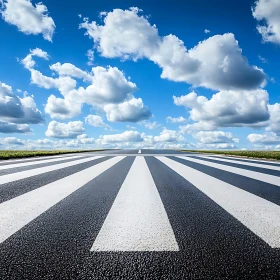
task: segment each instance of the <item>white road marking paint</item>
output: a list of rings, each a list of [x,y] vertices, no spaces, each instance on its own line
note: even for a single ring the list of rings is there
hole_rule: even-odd
[[[267,159],[269,160],[263,160],[251,158],[243,157],[237,157],[231,156],[233,157],[228,156],[218,155],[213,155],[212,153],[211,157],[215,158],[216,157],[229,159],[238,160],[238,162],[245,162],[242,160],[248,160],[253,161],[257,163],[271,163],[275,164],[280,165],[280,162],[272,159],[271,160]],[[210,158],[210,155],[209,156]]]
[[[1,243],[47,210],[83,186],[87,183],[101,174],[123,159],[123,156],[118,156],[108,160],[64,178],[29,192],[10,200],[0,204],[0,243]]]
[[[167,215],[152,176],[144,158],[137,156],[114,202],[97,237],[92,246],[91,251],[180,251]]]
[[[207,158],[215,160],[224,162],[235,163],[237,164],[250,166],[262,168],[267,169],[275,170],[280,171],[280,166],[274,166],[261,164],[257,163],[243,162],[236,160],[233,159],[231,160],[223,158],[215,158],[207,156],[197,156],[195,157],[203,158]]]
[[[141,154],[141,150],[140,151],[139,149],[138,154]]]
[[[66,155],[61,155],[55,156],[57,155],[49,156],[40,156],[30,157],[15,159],[0,160],[0,164],[5,163],[15,163],[20,161],[24,161],[26,160],[27,162],[34,161],[43,160],[52,158],[56,159],[54,158],[63,158],[63,157],[67,158],[67,156],[71,156],[75,154],[64,154]]]
[[[81,155],[77,156],[76,154],[76,156],[61,158],[55,158],[44,160],[33,162],[27,162],[15,164],[5,165],[0,166],[0,170],[10,169],[13,168],[29,166],[34,165],[42,164],[46,163],[50,163],[58,161],[66,160],[70,159],[69,160],[83,157]]]
[[[280,177],[266,174],[240,168],[228,166],[211,162],[207,162],[207,161],[196,159],[188,157],[176,156],[178,158],[197,163],[215,168],[237,174],[247,177],[255,179],[260,181],[265,182],[279,186],[280,186]]]
[[[250,230],[258,236],[273,248],[280,248],[280,206],[241,189],[210,176],[194,169],[172,160],[164,157],[156,157],[162,162],[184,178],[205,194],[216,203],[237,219]],[[195,207],[200,207],[196,205]]]
[[[91,157],[78,160],[59,164],[56,164],[49,166],[38,168],[33,169],[19,172],[0,176],[0,185],[22,179],[41,174],[52,171],[61,169],[63,168],[72,166],[91,161],[95,159],[101,158],[105,156],[97,156],[95,157]]]

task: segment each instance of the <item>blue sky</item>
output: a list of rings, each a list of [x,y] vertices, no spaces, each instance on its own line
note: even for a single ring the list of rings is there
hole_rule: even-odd
[[[175,148],[198,149],[280,149],[280,71],[279,67],[280,21],[280,2],[276,0],[237,0],[228,1],[214,0],[160,1],[160,7],[157,1],[63,1],[45,0],[41,3],[27,0],[1,0],[0,35],[2,39],[0,46],[0,149],[125,148]]]

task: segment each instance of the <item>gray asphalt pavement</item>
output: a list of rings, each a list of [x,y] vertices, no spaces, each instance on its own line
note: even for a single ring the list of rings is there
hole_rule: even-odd
[[[170,150],[143,150],[113,150],[100,152],[4,161],[0,161],[0,279],[6,280],[93,279],[280,279],[280,163],[232,157],[187,153]]]

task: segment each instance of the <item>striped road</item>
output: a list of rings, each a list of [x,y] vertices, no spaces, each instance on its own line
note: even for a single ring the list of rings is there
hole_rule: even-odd
[[[279,162],[198,154],[184,153],[168,150],[119,150],[41,158],[0,161],[0,279],[182,279],[278,279],[280,275],[280,168]]]

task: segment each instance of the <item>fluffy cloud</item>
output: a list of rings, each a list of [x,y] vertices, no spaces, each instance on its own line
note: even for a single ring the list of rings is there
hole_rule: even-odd
[[[38,48],[34,48],[36,49],[30,50],[30,53],[21,61],[25,68],[29,70],[31,70],[36,64],[34,60],[33,61],[33,57],[39,57],[45,59],[43,60],[48,60],[49,58],[48,54],[40,49]]]
[[[169,130],[165,128],[164,128],[162,132],[161,132],[159,136],[155,136],[154,139],[155,142],[180,142],[184,141],[184,137],[177,132],[173,130]]]
[[[167,122],[176,123],[182,123],[187,121],[184,117],[180,116],[181,117],[174,118],[170,116],[169,115],[166,119]]]
[[[183,106],[190,109],[190,118],[194,121],[199,123],[194,125],[196,125],[198,129],[207,128],[203,130],[210,130],[219,127],[236,127],[247,126],[251,127],[264,126],[263,122],[267,121],[269,118],[268,103],[268,95],[266,91],[261,89],[251,91],[221,91],[213,95],[210,100],[203,96],[199,96],[194,92],[184,96],[178,97],[173,96],[174,102],[177,106]],[[189,124],[188,129],[196,128]]]
[[[55,24],[52,18],[48,16],[48,10],[46,6],[42,3],[37,3],[34,7],[30,0],[0,0],[0,5],[2,2],[1,12],[3,19],[8,23],[17,26],[20,31],[26,34],[31,34],[35,35],[42,34],[44,38],[49,41],[52,41],[53,34],[55,29]]]
[[[46,136],[56,138],[74,138],[82,134],[85,130],[81,121],[77,121],[65,123],[61,123],[56,121],[51,121],[48,126],[48,128],[46,132]]]
[[[267,132],[269,133],[261,134],[249,134],[247,138],[252,143],[263,144],[270,145],[279,144],[280,142],[280,136],[276,136],[278,135],[272,132]]]
[[[96,127],[110,128],[110,126],[104,123],[104,122],[101,116],[95,115],[89,115],[85,118],[85,122],[90,125]]]
[[[4,121],[13,123],[26,124],[35,124],[43,122],[43,118],[41,112],[37,108],[33,98],[30,96],[25,95],[23,98],[18,97],[13,91],[11,87],[5,84],[0,82],[0,121]]]
[[[155,121],[154,122],[142,121],[140,124],[147,128],[152,130],[160,127],[161,125]]]
[[[93,39],[98,51],[105,57],[113,58],[117,57],[136,60],[142,58],[146,58],[152,61],[162,69],[161,77],[167,79],[174,81],[186,82],[195,86],[201,86],[219,90],[254,89],[265,84],[266,77],[262,70],[248,64],[246,57],[242,56],[242,52],[233,34],[229,33],[222,35],[218,35],[211,37],[189,50],[184,46],[184,42],[174,35],[169,35],[162,37],[159,36],[156,26],[150,24],[146,17],[139,15],[139,9],[135,8],[127,10],[115,9],[111,12],[102,14],[104,16],[104,25],[99,25],[94,21],[90,23],[86,18],[79,28],[85,28],[87,35]]]
[[[0,121],[0,133],[26,133],[31,132],[31,131],[30,127],[26,124],[18,124],[3,122]]]
[[[252,11],[254,18],[259,21],[265,21],[265,25],[258,25],[257,28],[258,31],[262,36],[264,42],[271,42],[275,43],[280,44],[280,1],[278,0],[257,0],[252,10]]]
[[[84,134],[82,124],[78,122],[66,123],[51,122],[48,131],[46,134],[51,137],[58,138],[58,140],[42,139],[32,140],[34,139],[22,140],[13,137],[3,138],[0,141],[1,148],[6,149],[10,148],[21,149],[65,149],[69,148],[78,149],[118,148],[142,149],[145,148],[170,149],[195,148],[192,144],[187,143],[180,133],[165,128],[158,136],[147,135],[134,130],[128,130],[118,134],[100,135],[98,139],[91,138]],[[72,137],[72,139],[62,139],[65,138],[69,138]]]
[[[149,118],[151,114],[150,110],[145,106],[141,98],[136,99],[133,94],[137,88],[135,84],[125,78],[124,73],[115,67],[95,67],[89,72],[84,71],[72,64],[68,63],[61,64],[59,62],[50,66],[50,68],[59,77],[49,77],[44,75],[33,67],[35,66],[34,56],[38,56],[48,60],[48,54],[39,49],[32,50],[28,56],[22,60],[23,66],[31,72],[31,82],[46,89],[57,89],[63,97],[57,97],[53,94],[49,96],[45,109],[45,112],[53,118],[68,119],[81,114],[82,105],[85,103],[105,112],[108,120],[114,122],[137,122]],[[88,84],[86,87],[80,86],[77,89],[77,79],[81,79]]]
[[[14,137],[8,137],[0,139],[0,143],[3,145],[24,145],[24,144],[21,140]]]
[[[164,149],[162,148],[171,149],[177,149],[191,147],[189,145],[181,134],[175,131],[164,128],[160,135],[156,136],[149,135],[133,130],[129,130],[119,134],[105,135],[99,137],[95,142],[99,147],[118,148],[131,148],[136,149],[149,148],[153,148]]]
[[[233,137],[232,133],[228,132],[218,131],[201,131],[197,133],[192,136],[201,143],[206,144],[219,144],[234,143],[238,143],[239,141],[239,139]]]
[[[136,131],[126,131],[120,134],[108,135],[106,135],[100,136],[98,140],[97,141],[102,144],[118,143],[133,142],[142,142],[143,140],[143,139],[140,133]]]
[[[137,99],[133,97],[133,98],[129,100],[122,103],[116,104],[109,104],[104,106],[104,110],[106,114],[108,121],[115,122],[138,122],[147,119],[151,117],[151,112],[144,104],[141,98]]]
[[[94,57],[94,51],[90,49],[89,49],[86,54],[88,59],[87,65],[88,64],[89,66],[93,65]]]
[[[83,135],[78,135],[76,139],[73,139],[64,143],[68,147],[74,148],[77,147],[90,146],[95,144],[95,142],[94,138],[91,138],[86,135],[87,134],[81,134]]]
[[[270,118],[268,122],[268,126],[266,129],[266,130],[274,132],[278,135],[280,135],[280,104],[278,103],[276,103],[272,105],[268,105],[269,112],[270,114]]]
[[[35,140],[31,139],[23,140],[13,137],[8,137],[0,139],[1,149],[14,149],[33,150],[37,150],[48,149],[52,150],[59,149],[96,149],[96,144],[94,139],[89,137],[85,134],[80,135],[76,137],[78,138],[67,140],[63,139],[55,140],[51,140],[46,138],[44,139],[37,139]]]
[[[23,98],[21,98],[15,94],[10,86],[0,82],[0,133],[25,133],[32,132],[28,124],[34,124],[43,123],[44,121],[43,117],[41,113],[37,108],[33,97],[29,96],[25,93]]]
[[[91,76],[87,72],[83,71],[72,64],[70,63],[66,63],[62,64],[58,62],[59,63],[54,64],[50,66],[50,69],[54,71],[60,76],[67,76],[80,79],[91,80]]]
[[[201,121],[199,122],[182,126],[179,126],[179,128],[181,133],[186,134],[199,131],[211,131],[216,129],[216,128],[214,124],[215,123],[211,123],[206,121]]]
[[[53,118],[64,119],[68,119],[78,115],[81,113],[81,109],[82,105],[78,102],[73,103],[71,99],[67,98],[68,99],[58,98],[54,95],[50,95],[47,101],[47,103],[45,107],[45,112],[48,114]]]
[[[223,149],[227,150],[232,149],[237,149],[237,146],[234,144],[226,143],[223,143],[219,144],[206,144],[202,146],[201,145],[199,149],[205,149],[210,150],[208,149],[215,150]]]

